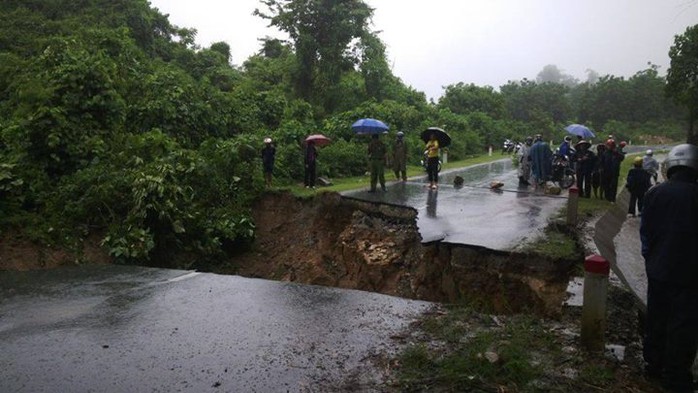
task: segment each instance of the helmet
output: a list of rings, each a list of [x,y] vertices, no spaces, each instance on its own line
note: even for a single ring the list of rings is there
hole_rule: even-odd
[[[398,133],[397,131],[397,136],[398,138],[402,138],[404,136],[404,132],[400,131]]]
[[[653,155],[653,151],[652,149],[648,149],[646,152],[646,155],[651,156]]]
[[[268,137],[266,138],[264,138],[264,143],[267,144],[272,143],[272,139]]]
[[[634,158],[633,163],[634,166],[642,166],[643,162],[643,158],[638,156]]]
[[[620,147],[622,148],[626,146],[628,144],[624,141],[621,141],[620,143]]]
[[[608,139],[606,142],[606,144],[607,148],[611,149],[615,149],[615,141],[612,139]]]
[[[665,162],[668,177],[672,177],[672,172],[678,168],[683,167],[687,167],[692,169],[698,173],[698,146],[687,144],[682,144],[674,147],[668,154]]]

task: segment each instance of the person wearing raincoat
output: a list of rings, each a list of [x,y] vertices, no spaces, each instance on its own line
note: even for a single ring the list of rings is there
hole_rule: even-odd
[[[643,161],[642,165],[643,169],[647,171],[651,176],[655,184],[658,182],[659,165],[657,161],[653,156],[653,149],[648,149],[645,156],[643,157]]]
[[[518,163],[519,161],[518,172],[519,184],[523,186],[530,186],[531,168],[530,150],[533,142],[533,138],[529,136],[525,138],[525,143],[521,147],[518,152]]]
[[[531,165],[532,175],[535,181],[536,187],[543,186],[550,177],[552,172],[552,152],[548,144],[542,140],[542,135],[536,135],[534,143],[530,149]]]

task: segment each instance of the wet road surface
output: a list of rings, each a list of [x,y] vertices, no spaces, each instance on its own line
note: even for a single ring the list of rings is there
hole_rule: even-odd
[[[401,330],[416,316],[430,307],[429,303],[364,292],[181,271],[122,266],[85,266],[33,272],[0,272],[0,392],[205,392],[336,391],[343,380],[356,376],[353,384],[370,383],[373,377],[368,359],[376,353],[393,350],[390,337]]]
[[[418,225],[424,243],[440,240],[449,243],[475,245],[497,250],[509,250],[538,235],[547,224],[548,218],[566,205],[566,190],[559,196],[548,196],[533,191],[532,187],[519,189],[516,169],[509,158],[502,160],[447,172],[440,174],[438,190],[429,190],[426,186],[426,178],[411,179],[407,182],[393,182],[388,185],[387,192],[368,193],[368,189],[343,193],[347,197],[413,207],[418,210]],[[498,191],[489,189],[489,183],[494,180],[502,181],[505,185]],[[452,185],[456,175],[464,178],[464,187],[458,189]]]

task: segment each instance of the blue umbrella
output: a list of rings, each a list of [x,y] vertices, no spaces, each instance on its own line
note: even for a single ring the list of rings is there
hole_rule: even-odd
[[[577,124],[572,124],[564,128],[569,133],[578,136],[585,139],[590,139],[595,137],[595,134],[587,127],[583,125]]]
[[[374,119],[368,118],[357,120],[352,126],[352,130],[357,134],[383,134],[388,132],[389,128],[386,124],[381,121]]]

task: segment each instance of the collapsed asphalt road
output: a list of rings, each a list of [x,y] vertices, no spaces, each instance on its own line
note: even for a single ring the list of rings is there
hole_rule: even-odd
[[[440,186],[438,190],[430,190],[426,188],[425,178],[404,182],[393,182],[387,188],[387,192],[370,193],[366,190],[346,192],[343,196],[358,199],[413,207],[418,210],[418,225],[423,242],[441,241],[456,244],[463,244],[479,246],[495,250],[510,250],[524,242],[540,234],[547,224],[550,217],[566,205],[566,191],[560,196],[545,195],[541,192],[535,192],[532,187],[518,188],[517,170],[512,165],[511,156],[491,163],[445,172],[440,175]],[[456,176],[461,176],[464,180],[465,187],[458,188],[453,186],[453,181]],[[505,185],[499,190],[493,190],[489,188],[490,181],[501,181]]]
[[[182,271],[121,266],[85,266],[44,271],[0,272],[0,392],[141,392],[210,391],[233,392],[307,391],[337,390],[346,384],[358,390],[375,382],[380,369],[370,361],[394,350],[390,337],[403,329],[414,317],[431,307],[429,303],[364,292]]]

